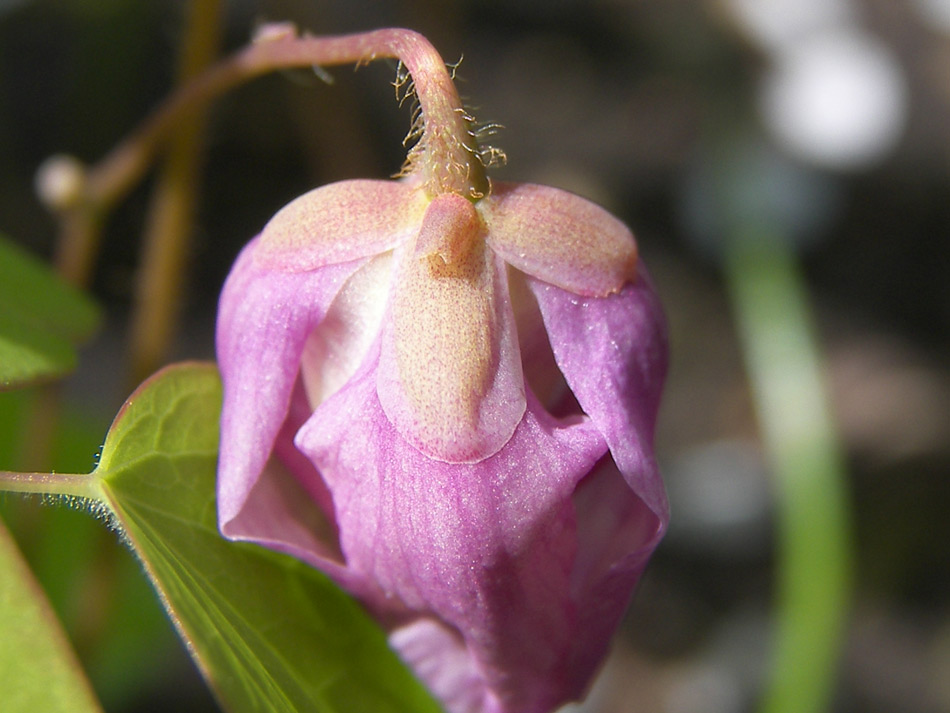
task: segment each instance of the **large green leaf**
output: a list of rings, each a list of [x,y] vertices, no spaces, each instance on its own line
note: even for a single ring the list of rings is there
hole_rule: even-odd
[[[73,347],[91,334],[98,321],[98,310],[89,298],[64,283],[43,263],[0,235],[0,390],[26,383],[47,380],[61,375],[74,368],[76,357]]]
[[[70,646],[52,610],[5,528],[0,522],[0,649],[0,697],[4,713],[99,713],[101,709],[80,669]]]
[[[293,559],[253,545],[228,542],[219,535],[216,524],[214,488],[221,386],[214,366],[193,364],[172,367],[151,378],[131,397],[111,427],[95,474],[105,500],[140,558],[223,706],[233,713],[262,712],[350,713],[354,711],[436,713],[439,707],[388,647],[383,633],[354,602],[317,571]]]

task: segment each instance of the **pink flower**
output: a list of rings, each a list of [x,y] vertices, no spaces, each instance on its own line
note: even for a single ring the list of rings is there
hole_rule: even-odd
[[[660,306],[627,227],[595,204],[563,191],[538,185],[497,183],[480,199],[430,191],[412,175],[399,181],[348,180],[314,190],[285,206],[239,256],[222,294],[216,342],[224,387],[218,497],[222,533],[290,553],[327,573],[377,615],[390,632],[390,642],[453,713],[542,713],[583,695],[604,655],[634,587],[668,520],[667,504],[652,449],[654,425],[667,359],[665,328]]]

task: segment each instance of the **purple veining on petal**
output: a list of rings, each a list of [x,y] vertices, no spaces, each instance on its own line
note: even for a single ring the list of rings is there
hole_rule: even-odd
[[[288,415],[279,432],[272,453],[242,506],[235,516],[221,525],[222,533],[230,539],[254,542],[291,555],[325,571],[352,590],[372,594],[364,584],[349,575],[338,547],[338,535],[331,496],[321,477],[308,459],[293,446],[292,438],[311,413],[302,386],[297,382]]]
[[[579,485],[573,496],[577,521],[578,554],[572,574],[571,594],[578,603],[581,616],[572,656],[572,669],[579,678],[588,680],[594,676],[598,664],[606,656],[612,636],[619,625],[638,581],[658,541],[658,533],[662,531],[660,518],[631,489],[622,477],[611,457],[607,456]]]
[[[580,694],[587,683],[571,671],[571,652],[581,616],[570,595],[576,537],[571,492],[606,450],[606,444],[587,419],[576,419],[567,427],[545,414],[529,393],[526,414],[508,443],[492,457],[471,464],[448,464],[427,457],[401,437],[383,411],[375,390],[376,362],[372,355],[357,375],[342,389],[322,404],[298,433],[295,443],[321,471],[333,495],[346,565],[420,613],[431,612],[460,632],[480,671],[503,705],[497,710],[507,712],[541,711]]]
[[[499,703],[488,690],[476,664],[460,636],[432,618],[419,619],[392,632],[389,638],[390,645],[426,684],[429,689],[445,706],[450,713],[495,713],[502,710]]]

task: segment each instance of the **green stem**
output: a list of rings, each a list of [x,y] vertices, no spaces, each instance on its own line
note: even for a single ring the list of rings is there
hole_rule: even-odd
[[[790,248],[774,230],[746,224],[734,233],[727,247],[726,269],[765,445],[776,482],[778,533],[777,617],[771,678],[762,706],[763,713],[818,713],[830,707],[849,607],[851,582],[850,524],[843,461],[828,408],[821,375],[820,358],[813,335],[806,291]]]
[[[0,471],[0,491],[16,492],[84,498],[94,500],[102,500],[102,495],[100,479],[93,473],[85,474],[27,473]]]

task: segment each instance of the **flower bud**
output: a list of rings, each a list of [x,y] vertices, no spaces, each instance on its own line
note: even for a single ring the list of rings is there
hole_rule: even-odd
[[[282,209],[240,255],[223,291],[216,340],[225,393],[219,471],[219,513],[223,534],[290,552],[326,572],[388,623],[392,643],[453,713],[548,711],[583,694],[605,651],[641,572],[667,523],[667,505],[652,450],[653,431],[667,354],[662,311],[626,226],[598,207],[564,191],[535,185],[499,184],[477,204],[452,193],[430,199],[411,181],[346,181],[311,191]]]
[[[348,180],[312,190],[281,209],[239,256],[221,294],[216,347],[224,388],[218,479],[218,513],[222,534],[289,553],[323,571],[362,602],[388,630],[391,644],[452,713],[544,713],[583,695],[603,658],[635,585],[668,522],[668,506],[651,445],[668,355],[662,310],[628,227],[601,208],[568,192],[538,185],[489,182],[482,171],[468,115],[461,111],[443,66],[416,34],[392,30],[415,69],[423,129],[405,177],[392,181]]]

